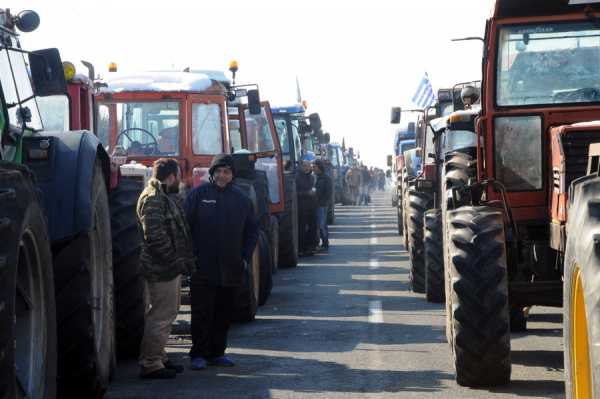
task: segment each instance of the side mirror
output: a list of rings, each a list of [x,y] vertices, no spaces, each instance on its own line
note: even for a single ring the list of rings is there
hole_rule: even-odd
[[[321,129],[323,127],[322,126],[319,114],[317,113],[313,113],[309,115],[309,118],[311,129],[315,132]]]
[[[387,158],[387,166],[391,167],[393,164],[393,159],[392,155],[388,155]]]
[[[53,95],[66,94],[67,90],[66,82],[64,74],[63,67],[58,49],[53,48],[40,50],[29,53],[29,61],[32,80],[36,95],[44,97]]]
[[[330,142],[330,134],[328,133],[324,133],[322,137],[321,143],[324,144],[329,144]]]
[[[36,30],[40,23],[40,18],[38,14],[34,11],[30,10],[24,10],[19,13],[16,18],[16,22],[15,24],[18,29],[23,32],[27,33]]]
[[[401,107],[392,107],[391,110],[391,118],[390,123],[393,124],[400,124],[401,118],[401,114],[402,112]]]
[[[248,102],[248,108],[251,115],[257,115],[261,114],[262,110],[261,104],[260,101],[259,92],[257,89],[247,90]]]

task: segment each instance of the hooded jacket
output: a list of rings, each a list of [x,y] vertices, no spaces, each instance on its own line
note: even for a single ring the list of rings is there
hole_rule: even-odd
[[[258,238],[258,225],[251,200],[240,190],[230,184],[222,189],[213,183],[199,186],[190,192],[184,203],[185,214],[191,229],[194,246],[194,252],[197,260],[196,265],[195,278],[205,281],[211,285],[226,287],[233,287],[242,285],[245,277],[244,262],[250,263]]]

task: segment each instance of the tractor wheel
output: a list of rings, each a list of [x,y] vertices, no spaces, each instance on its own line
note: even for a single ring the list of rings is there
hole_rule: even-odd
[[[285,174],[285,210],[279,215],[279,267],[296,267],[298,263],[298,206],[296,190],[296,186],[293,174]]]
[[[433,201],[429,194],[411,188],[408,192],[407,206],[408,204],[406,220],[407,226],[408,249],[411,265],[410,277],[411,287],[414,292],[421,293],[425,293],[425,258],[423,230],[424,213],[431,207]]]
[[[495,386],[509,383],[511,370],[510,353],[510,340],[506,248],[502,213],[495,208],[465,206],[449,212],[449,237],[448,246],[451,265],[453,316],[452,342],[457,384],[465,386]]]
[[[442,230],[441,209],[431,209],[426,212],[424,218],[424,240],[425,262],[425,289],[427,301],[435,303],[443,303],[445,299],[444,270],[442,240]]]
[[[271,293],[273,285],[272,268],[272,253],[270,246],[268,235],[264,231],[260,231],[259,236],[258,243],[260,254],[260,270],[259,297],[258,302],[259,306],[264,305],[268,299]]]
[[[260,291],[260,253],[259,244],[257,244],[253,254],[251,264],[249,264],[245,274],[246,276],[246,280],[243,286],[239,287],[236,291],[236,303],[235,301],[232,320],[238,322],[250,322],[254,320],[257,311]]]
[[[136,209],[138,199],[143,189],[143,182],[139,180],[121,178],[117,187],[110,194],[111,227],[112,233],[114,278],[115,286],[116,328],[117,353],[120,358],[130,358],[138,356],[144,329],[144,316],[146,308],[145,285],[140,263],[140,254],[142,242],[142,238],[138,227]]]
[[[270,228],[269,230],[270,238],[269,242],[271,251],[272,265],[272,274],[276,274],[278,269],[279,261],[279,223],[277,217],[270,215]]]
[[[327,215],[327,221],[326,221],[328,225],[333,225],[335,222],[335,206],[333,203],[328,206]]]
[[[0,248],[0,398],[26,397],[31,398],[54,398],[56,394],[56,319],[52,259],[46,222],[34,182],[34,175],[25,167],[0,161]]]
[[[453,327],[452,314],[452,291],[450,273],[450,260],[448,250],[448,230],[447,221],[448,219],[447,212],[453,208],[453,203],[448,200],[452,188],[468,185],[470,179],[476,178],[477,170],[475,154],[476,156],[476,148],[467,148],[448,153],[445,157],[442,185],[442,191],[444,198],[440,203],[442,211],[443,253],[445,281],[446,315],[446,334],[448,343],[452,346]],[[458,202],[457,207],[470,204],[464,199],[457,198]]]
[[[115,335],[113,285],[113,271],[109,205],[107,191],[101,167],[97,162],[91,186],[91,213],[92,227],[90,232],[81,233],[68,242],[54,245],[53,250],[55,294],[57,310],[58,368],[58,396],[76,398],[101,396],[107,388],[110,376],[115,366]]]
[[[564,362],[566,395],[567,399],[584,398],[600,398],[600,295],[600,279],[600,209],[600,177],[586,177],[574,183],[572,187],[572,201],[569,207],[569,219],[567,227],[567,241],[564,268],[563,312],[564,344]]]
[[[397,208],[396,206],[397,212],[397,221],[398,233],[401,237],[403,235],[404,229],[404,224],[401,204],[398,204]]]

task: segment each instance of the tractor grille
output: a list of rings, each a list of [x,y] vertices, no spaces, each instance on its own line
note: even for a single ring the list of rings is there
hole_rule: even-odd
[[[594,143],[600,143],[600,132],[586,131],[588,132],[577,132],[564,135],[561,139],[565,157],[565,161],[566,170],[565,179],[566,187],[568,188],[573,180],[586,175],[587,171],[589,144]]]

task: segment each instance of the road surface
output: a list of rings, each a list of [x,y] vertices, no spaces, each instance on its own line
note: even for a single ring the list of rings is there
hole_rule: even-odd
[[[460,387],[455,383],[451,353],[445,337],[443,305],[428,304],[422,296],[408,291],[408,257],[397,234],[395,213],[388,195],[375,194],[373,206],[365,207],[338,207],[336,224],[331,227],[332,239],[330,253],[302,259],[298,268],[280,270],[275,277],[273,293],[266,305],[261,307],[255,323],[234,325],[230,333],[229,353],[238,366],[232,368],[211,368],[201,371],[187,370],[175,380],[151,381],[139,379],[136,361],[120,363],[107,398],[344,398],[559,398],[564,396],[563,374],[562,323],[559,309],[533,308],[527,334],[512,334],[512,383],[506,387],[478,390]],[[182,306],[178,325],[168,347],[171,359],[189,366],[188,352],[191,343],[185,323],[189,318],[189,306]]]

